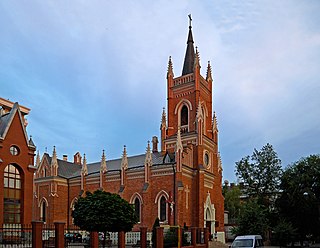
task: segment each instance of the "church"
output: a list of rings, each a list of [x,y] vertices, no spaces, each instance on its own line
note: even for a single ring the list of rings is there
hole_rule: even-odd
[[[135,225],[134,230],[144,226],[150,231],[156,218],[159,217],[161,225],[177,225],[191,227],[208,227],[211,233],[217,232],[219,239],[224,240],[224,199],[222,195],[222,165],[218,147],[218,131],[216,114],[212,111],[212,101],[213,81],[210,63],[208,62],[205,76],[201,76],[199,51],[195,49],[190,19],[185,56],[181,75],[175,77],[173,67],[172,57],[169,57],[167,72],[167,109],[159,113],[161,120],[159,139],[156,135],[146,145],[141,155],[129,156],[124,146],[121,159],[106,160],[105,152],[93,163],[87,163],[86,156],[77,152],[71,160],[65,155],[59,159],[57,154],[61,152],[54,146],[52,153],[37,154],[35,163],[37,168],[34,180],[34,203],[33,216],[35,220],[41,220],[48,224],[56,222],[64,222],[70,227],[73,223],[71,215],[75,202],[88,191],[94,191],[98,189],[118,194],[129,202],[134,205],[139,222]]]

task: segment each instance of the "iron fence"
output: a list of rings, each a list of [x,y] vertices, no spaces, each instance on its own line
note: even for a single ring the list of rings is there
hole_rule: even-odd
[[[31,225],[11,224],[4,224],[2,228],[0,228],[0,247],[32,247],[32,229]]]

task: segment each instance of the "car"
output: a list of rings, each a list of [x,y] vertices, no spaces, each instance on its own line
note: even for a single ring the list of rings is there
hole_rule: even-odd
[[[69,233],[71,232],[65,234],[65,238],[66,242],[81,243],[82,241],[82,235],[79,233]]]
[[[237,236],[230,247],[233,248],[254,248],[263,247],[263,243],[262,236],[260,235],[244,235],[242,236]]]

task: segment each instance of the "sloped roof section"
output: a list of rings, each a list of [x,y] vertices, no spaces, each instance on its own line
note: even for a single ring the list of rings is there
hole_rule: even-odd
[[[77,177],[81,175],[81,165],[71,162],[59,159],[57,159],[58,163],[58,176],[65,178],[70,178]],[[128,170],[144,166],[145,158],[145,154],[128,157]],[[108,172],[109,171],[121,170],[121,158],[107,161]],[[101,161],[93,163],[87,165],[88,170],[88,174],[100,173],[100,169]],[[153,165],[158,165],[163,164],[163,156],[159,153],[152,153],[152,157]],[[48,160],[49,164],[51,164],[52,157],[47,153],[43,155],[46,156]]]

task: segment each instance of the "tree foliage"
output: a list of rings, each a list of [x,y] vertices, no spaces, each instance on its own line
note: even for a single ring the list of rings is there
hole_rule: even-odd
[[[134,211],[134,207],[125,200],[118,195],[107,192],[100,190],[98,190],[92,193],[90,192],[86,192],[86,196],[79,198],[75,204],[74,209],[72,212],[72,216],[74,219],[74,224],[80,227],[81,229],[89,231],[105,232],[108,231],[113,232],[126,231],[126,232],[131,230],[134,224],[136,224],[138,221]]]
[[[305,240],[306,236],[312,235],[313,237],[320,236],[320,155],[312,155],[301,159],[286,168],[283,174],[280,187],[281,187],[282,193],[281,197],[276,201],[281,215],[297,229],[300,236],[300,240]]]
[[[228,214],[229,220],[229,224],[231,220],[232,224],[233,223],[237,220],[240,214],[241,204],[240,197],[242,193],[241,192],[240,187],[235,185],[229,188],[229,186],[224,186],[223,190],[224,198],[225,198],[224,203],[225,210],[226,210],[230,213]]]
[[[278,189],[282,172],[281,165],[281,161],[278,157],[271,144],[267,144],[259,151],[256,149],[254,149],[253,155],[244,157],[240,161],[236,162],[236,175],[241,183],[243,182],[246,192],[249,197],[253,197],[258,199],[262,203],[268,207],[272,202],[272,198],[274,193],[278,191]]]
[[[234,228],[232,232],[236,235],[255,235],[257,234],[264,235],[268,227],[267,210],[264,206],[260,204],[255,200],[250,200],[243,204],[241,214],[239,218],[238,225],[238,226]]]

